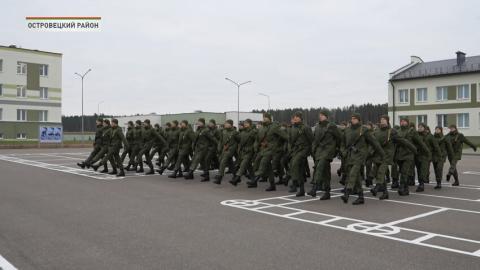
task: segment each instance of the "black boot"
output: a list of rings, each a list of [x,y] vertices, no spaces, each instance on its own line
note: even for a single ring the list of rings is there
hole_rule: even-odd
[[[107,173],[111,175],[115,175],[119,172],[115,169],[113,169],[112,172]]]
[[[451,178],[451,174],[449,173],[447,173],[446,177],[446,181],[449,182]]]
[[[305,196],[304,183],[302,180],[299,186],[299,190],[296,194],[295,196],[298,197],[303,197]]]
[[[83,169],[85,169],[86,164],[83,162],[79,163],[77,163],[77,167],[78,166]]]
[[[352,192],[352,190],[350,189],[345,189],[345,193],[341,196],[341,198],[344,203],[348,203],[349,196]]]
[[[123,168],[121,168],[119,173],[115,176],[120,177],[126,176],[125,175],[125,173]]]
[[[363,190],[360,190],[358,193],[358,197],[354,202],[353,200],[352,205],[360,205],[365,203],[363,194]]]
[[[409,194],[409,186],[407,184],[403,183],[402,183],[399,188],[398,191],[399,196],[408,196]]]
[[[424,190],[424,185],[423,181],[420,181],[420,182],[416,190],[416,192],[423,192]]]
[[[433,188],[436,189],[441,189],[442,185],[441,187],[441,181],[437,181],[437,185]]]
[[[201,182],[206,182],[210,181],[209,171],[205,171],[203,175],[204,175],[202,179],[201,178]]]
[[[386,185],[384,185],[383,192],[383,193],[379,198],[379,200],[384,200],[389,199],[389,194],[387,188],[386,190]]]
[[[282,176],[279,176],[278,181],[274,184],[279,185],[283,184],[284,179],[283,178]]]
[[[276,191],[276,187],[274,183],[270,183],[269,187],[264,190],[268,192],[275,191]]]
[[[316,197],[317,195],[317,184],[313,184],[311,189],[307,194],[312,197]]]
[[[168,174],[168,178],[177,178],[177,174],[178,170],[173,171],[169,176]]]
[[[258,177],[259,176],[254,177],[249,181],[247,183],[247,187],[250,188],[255,188],[257,187],[257,183]]]
[[[220,175],[216,175],[215,177],[215,181],[212,182],[215,184],[220,185],[223,177]]]
[[[241,177],[236,175],[235,174],[229,182],[230,183],[234,186],[238,186],[236,185],[241,182]]]
[[[93,171],[97,171],[100,166],[101,165],[96,165],[94,164],[90,166],[95,170]]]
[[[370,189],[370,192],[373,196],[377,196],[378,191],[379,193],[380,188],[380,184],[376,184],[374,188]]]
[[[160,175],[162,175],[166,168],[167,167],[162,167],[164,166],[160,167],[157,171]]]
[[[193,170],[189,170],[189,171],[184,177],[185,180],[190,180],[194,179],[194,172]]]
[[[103,173],[108,173],[108,169],[106,165],[104,165],[104,169],[100,172]]]
[[[372,179],[369,177],[365,180],[366,187],[370,187],[373,183]]]
[[[399,181],[394,179],[392,182],[391,188],[394,189],[399,188]]]
[[[455,180],[453,184],[452,182],[452,186],[459,186],[459,183],[458,174],[456,171],[453,175],[453,176]]]
[[[138,171],[135,172],[139,173],[143,173],[144,172],[143,165],[144,164],[140,163],[140,168],[136,170]]]
[[[331,197],[330,192],[330,188],[325,188],[324,194],[323,194],[321,198],[320,196],[320,200],[329,200]]]
[[[183,173],[182,169],[179,169],[178,171],[178,175],[177,176],[179,177],[183,177]]]

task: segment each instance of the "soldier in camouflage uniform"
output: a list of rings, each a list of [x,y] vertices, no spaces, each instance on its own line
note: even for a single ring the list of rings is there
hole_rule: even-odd
[[[293,124],[288,134],[288,142],[289,154],[291,157],[289,169],[289,173],[291,177],[290,186],[290,193],[297,192],[295,197],[300,197],[305,196],[305,191],[304,186],[305,180],[305,170],[307,158],[311,153],[311,147],[313,139],[313,134],[311,128],[303,124],[303,116],[301,112],[296,112],[291,119]],[[296,191],[298,186],[298,192]]]
[[[149,119],[145,119],[144,122],[143,131],[142,136],[143,134],[143,146],[138,156],[138,162],[141,163],[142,161],[142,157],[145,156],[145,162],[149,167],[150,170],[144,174],[149,175],[154,174],[154,169],[150,154],[150,151],[153,146],[157,140],[160,140],[162,144],[166,145],[166,142],[161,135],[157,133],[155,129],[151,126],[150,121]]]
[[[342,151],[338,151],[338,156],[337,156],[339,159],[341,164],[339,169],[337,170],[337,174],[340,178],[340,184],[345,185],[346,185],[346,177],[345,166],[346,164],[345,159],[342,155]],[[348,125],[347,124],[345,121],[342,121],[339,126],[339,131],[341,138],[343,138],[345,129],[346,129]]]
[[[257,132],[252,126],[252,119],[246,119],[244,123],[244,128],[239,132],[238,153],[238,161],[236,162],[237,166],[236,172],[232,179],[228,182],[235,186],[241,182],[241,177],[247,173],[247,172],[252,173],[253,169],[252,164],[254,152],[254,145]]]
[[[325,192],[319,200],[326,200],[330,199],[331,181],[331,163],[339,150],[341,142],[341,135],[337,127],[334,123],[329,122],[329,112],[323,109],[319,114],[319,121],[315,127],[312,145],[312,154],[314,158],[315,165],[314,168],[314,181],[312,188],[308,194],[313,197],[316,197],[317,190],[322,190]]]
[[[265,112],[263,119],[262,126],[258,132],[257,139],[256,137],[255,147],[257,155],[255,162],[255,178],[247,183],[248,187],[251,188],[257,187],[257,183],[259,179],[263,177],[267,178],[270,184],[266,191],[274,191],[276,190],[272,165],[273,154],[277,145],[277,141],[281,139],[288,140],[288,136],[286,132],[280,129],[280,127],[277,123],[273,123],[272,120],[271,115]]]
[[[157,154],[158,152],[158,161],[157,163],[160,167],[162,163],[163,164],[167,151],[168,153],[168,148],[166,134],[166,130],[163,130],[163,129],[160,125],[156,123],[154,126],[156,133],[160,135],[163,139],[164,140],[161,140],[157,138],[154,143],[153,148],[150,152],[150,160],[153,160],[156,153]]]
[[[205,125],[205,118],[199,118],[197,122],[197,128],[194,139],[193,144],[194,152],[191,164],[188,172],[184,178],[187,179],[194,179],[194,172],[201,163],[204,170],[204,177],[201,181],[204,182],[208,180],[205,180],[210,178],[205,176],[209,175],[209,171],[208,167],[206,163],[206,158],[208,154],[209,150],[209,146],[212,144],[217,144],[218,142],[213,135]]]
[[[168,168],[173,170],[175,164],[178,156],[178,145],[180,137],[180,129],[178,126],[178,122],[179,121],[175,120],[171,122],[171,127],[167,133],[167,142],[168,148],[167,159],[157,172],[160,174],[163,174],[164,170]],[[168,167],[171,166],[170,168]]]
[[[108,119],[104,119],[103,122],[102,137],[101,141],[102,143],[102,148],[88,164],[88,166],[89,166],[95,163],[104,158],[104,157],[108,152],[108,148],[110,144],[111,136],[110,128],[111,130],[110,122]],[[107,161],[103,163],[104,169],[100,172],[104,173],[108,173]],[[98,167],[94,167],[92,166],[96,172],[98,169]]]
[[[450,140],[446,139],[446,138],[443,134],[443,127],[437,126],[435,130],[434,138],[439,146],[440,150],[440,155],[433,155],[432,159],[435,175],[437,186],[436,184],[435,189],[441,189],[441,183],[443,175],[443,169],[447,156],[452,158],[453,153],[453,149]]]
[[[440,149],[438,143],[430,132],[429,128],[425,124],[421,123],[418,126],[418,132],[419,136],[428,148],[428,153],[420,152],[417,155],[417,165],[416,163],[418,178],[419,183],[416,192],[424,192],[424,183],[428,183],[427,179],[429,174],[430,165],[431,159],[432,161],[432,156],[441,156]]]
[[[90,166],[91,160],[99,153],[102,148],[102,141],[103,127],[104,129],[103,123],[103,119],[99,117],[96,121],[96,125],[97,129],[95,135],[93,146],[93,150],[92,151],[86,160],[77,164],[77,166],[81,167],[83,170],[85,167],[89,168]]]
[[[233,157],[237,149],[238,145],[238,139],[239,141],[238,133],[233,127],[233,120],[229,119],[225,121],[224,127],[222,131],[221,139],[219,141],[218,147],[217,151],[222,154],[220,154],[220,165],[218,174],[215,176],[215,180],[213,183],[217,184],[221,184],[221,182],[225,174],[225,170],[229,162]]]
[[[461,133],[459,133],[456,125],[453,124],[449,126],[450,131],[446,137],[450,142],[452,146],[453,152],[452,156],[449,159],[450,167],[447,176],[447,180],[448,182],[453,174],[455,181],[451,186],[458,186],[459,184],[458,174],[456,166],[459,160],[461,160],[462,156],[463,145],[464,143],[471,147],[476,153],[477,147],[471,142]]]
[[[113,170],[109,174],[120,176],[125,176],[123,165],[120,157],[119,153],[122,147],[122,142],[126,146],[128,146],[128,142],[126,140],[122,130],[118,125],[118,119],[112,119],[112,125],[109,130],[110,136],[110,142],[108,146],[108,152],[103,158],[98,165],[93,164],[92,166],[96,171],[101,164],[106,164],[108,160],[112,164]],[[118,174],[117,167],[120,171]]]
[[[362,166],[365,162],[369,151],[368,146],[372,146],[378,156],[379,155],[383,160],[385,154],[378,142],[372,135],[368,129],[361,125],[361,118],[359,114],[353,113],[351,119],[351,125],[345,129],[345,130],[342,142],[342,146],[343,156],[346,157],[346,167],[347,183],[344,195],[340,198],[347,204],[350,194],[357,193],[359,197],[351,204],[355,205],[364,204],[364,200],[362,184],[360,180],[361,177],[360,172]]]
[[[134,125],[132,121],[128,121],[127,126],[127,131],[125,137],[128,143],[125,147],[123,152],[120,158],[122,163],[122,165],[124,161],[126,156],[128,155],[129,159],[128,165],[124,168],[128,171],[134,164],[133,146],[134,144]]]
[[[180,130],[178,144],[178,156],[172,173],[167,177],[172,178],[183,177],[181,165],[183,164],[186,169],[190,165],[189,158],[192,151],[192,146],[194,139],[195,135],[189,125],[187,120],[182,120],[180,124]]]
[[[138,173],[142,173],[144,172],[143,167],[143,163],[141,157],[142,156],[139,156],[141,150],[143,146],[143,129],[141,120],[136,120],[135,122],[135,126],[133,130],[133,137],[132,154],[131,161],[133,166],[133,170],[137,172]]]

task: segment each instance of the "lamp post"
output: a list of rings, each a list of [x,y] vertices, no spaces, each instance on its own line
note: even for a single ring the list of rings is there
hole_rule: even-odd
[[[271,108],[270,107],[270,96],[266,94],[262,93],[258,93],[259,95],[267,97],[268,103],[268,110],[269,112]]]
[[[224,78],[237,86],[237,126],[239,125],[239,121],[240,105],[240,86],[244,85],[245,84],[251,83],[251,81],[246,81],[242,83],[238,83],[232,80],[227,77],[228,78]]]
[[[97,108],[97,114],[100,115],[100,105],[104,103],[106,101],[100,101],[99,103],[98,101]]]
[[[82,140],[82,144],[84,144],[84,79],[87,74],[92,70],[90,69],[89,69],[82,75],[76,72],[74,73],[81,78],[81,90],[82,98],[81,96],[82,110],[81,127]]]

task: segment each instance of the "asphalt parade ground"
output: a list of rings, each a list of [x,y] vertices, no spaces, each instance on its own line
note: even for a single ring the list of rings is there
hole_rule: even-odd
[[[434,190],[433,169],[424,193],[410,192],[410,196],[401,197],[394,191],[390,192],[390,200],[380,201],[366,190],[366,204],[358,206],[343,203],[339,197],[341,188],[335,173],[340,164],[336,161],[331,165],[334,188],[331,201],[323,201],[309,196],[298,198],[288,193],[285,186],[277,186],[276,192],[264,192],[267,183],[260,183],[257,189],[247,189],[245,179],[236,188],[229,184],[231,175],[227,175],[221,185],[201,182],[197,172],[195,180],[173,179],[156,174],[147,176],[128,171],[126,177],[117,177],[78,168],[75,164],[87,157],[89,149],[29,149],[27,150],[0,150],[0,269],[265,269],[478,269],[480,262],[480,156],[464,156],[458,165],[461,186],[455,187],[444,181],[442,190]]]

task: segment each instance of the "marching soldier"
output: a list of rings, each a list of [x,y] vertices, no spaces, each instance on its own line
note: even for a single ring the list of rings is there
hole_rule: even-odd
[[[103,158],[98,165],[91,165],[96,171],[101,164],[106,164],[108,160],[112,164],[113,170],[108,174],[120,176],[125,176],[123,165],[120,157],[119,153],[122,147],[122,142],[126,146],[128,146],[128,142],[126,140],[121,128],[118,125],[118,119],[112,119],[110,130],[109,128],[110,137],[107,154]],[[118,174],[117,167],[120,171]]]
[[[205,118],[199,118],[197,122],[197,129],[195,133],[195,136],[193,144],[194,152],[191,164],[188,172],[184,178],[187,179],[194,179],[194,172],[201,163],[204,170],[204,179],[200,180],[203,182],[207,181],[205,180],[210,178],[205,176],[209,175],[209,169],[206,163],[206,158],[208,154],[209,147],[212,143],[214,144],[218,143],[218,142],[211,132],[208,129],[205,125]]]
[[[446,177],[448,182],[453,174],[455,181],[451,186],[458,186],[459,184],[458,174],[456,166],[458,162],[462,157],[462,151],[464,143],[471,147],[476,153],[477,147],[471,142],[461,133],[459,133],[456,125],[453,124],[449,126],[450,131],[447,135],[447,138],[450,142],[452,146],[453,152],[452,156],[449,159],[450,167],[448,173]]]
[[[424,183],[427,183],[427,179],[429,174],[430,165],[431,159],[432,161],[432,156],[440,156],[440,150],[438,144],[436,140],[434,140],[433,136],[430,132],[428,127],[424,123],[420,123],[418,126],[418,133],[420,138],[427,147],[429,151],[419,151],[417,155],[417,163],[416,165],[417,169],[418,181],[419,183],[416,192],[424,192]]]
[[[139,161],[137,162],[141,163],[142,161],[142,157],[145,156],[145,162],[148,166],[150,170],[144,174],[149,175],[154,174],[154,169],[150,154],[150,151],[153,146],[154,145],[156,140],[160,140],[162,144],[166,145],[166,142],[161,135],[157,133],[153,127],[152,127],[149,119],[145,119],[144,121],[143,134],[142,132],[143,137],[143,141],[144,143],[142,149],[140,150],[139,157]]]
[[[434,138],[439,146],[440,150],[440,155],[433,155],[432,159],[435,175],[437,185],[433,189],[441,189],[441,183],[443,175],[443,169],[447,156],[452,158],[453,152],[451,143],[443,134],[443,127],[437,126],[435,130]]]
[[[168,151],[168,146],[166,142],[166,131],[162,129],[158,123],[157,122],[154,126],[156,133],[160,135],[163,139],[163,140],[159,139],[159,137],[156,138],[154,143],[153,148],[150,153],[150,160],[152,160],[153,161],[155,154],[159,153],[158,154],[158,165],[159,165],[163,164],[166,154]],[[169,124],[170,123],[167,123],[167,129]]]
[[[129,168],[134,165],[133,144],[134,146],[134,125],[132,121],[128,121],[127,131],[125,137],[129,145],[125,145],[124,151],[123,152],[120,158],[121,160],[122,166],[123,168],[123,162],[128,153],[129,160],[128,164],[125,168],[127,171],[131,169]]]
[[[314,174],[314,181],[312,188],[308,194],[313,197],[316,197],[317,190],[322,190],[325,192],[319,200],[326,200],[330,199],[331,181],[331,163],[337,154],[341,141],[341,135],[337,127],[334,123],[329,122],[329,112],[323,109],[319,114],[319,121],[315,127],[312,148],[312,154],[314,158],[315,165]]]
[[[111,130],[110,122],[108,119],[104,119],[103,122],[102,137],[101,141],[102,143],[102,147],[101,149],[93,159],[88,164],[88,166],[90,166],[103,158],[108,152],[108,148],[110,144],[111,136],[110,128]],[[100,172],[104,173],[108,173],[107,162],[106,162],[104,164],[103,162],[104,169]],[[96,172],[98,169],[98,167],[93,167],[92,165],[92,167]],[[115,165],[111,164],[113,168],[113,166]]]
[[[221,184],[222,179],[225,174],[225,170],[229,162],[233,157],[237,149],[238,145],[238,133],[233,127],[233,121],[229,118],[225,123],[222,132],[221,138],[218,145],[218,153],[220,153],[220,165],[218,174],[215,176],[215,180],[213,183],[217,184]],[[233,170],[235,168],[230,168]],[[235,172],[232,173],[235,174]]]
[[[377,141],[367,129],[361,123],[361,118],[359,114],[353,113],[351,119],[351,125],[345,129],[343,140],[343,156],[346,157],[346,167],[347,183],[344,195],[340,198],[347,204],[350,194],[357,193],[359,197],[351,204],[355,205],[364,204],[364,200],[362,184],[360,180],[360,171],[363,164],[364,164],[368,154],[368,146],[371,145],[378,155],[383,159],[385,154]]]
[[[247,172],[252,173],[253,169],[252,164],[254,152],[254,146],[256,135],[256,130],[252,126],[252,120],[247,118],[243,124],[244,126],[239,134],[238,153],[239,160],[235,163],[237,163],[237,167],[236,172],[231,181],[228,182],[235,186],[241,182],[241,177],[247,173]]]
[[[307,158],[311,152],[311,147],[313,139],[313,134],[311,128],[303,124],[303,116],[301,112],[296,112],[292,118],[293,125],[289,132],[288,140],[289,146],[289,150],[291,158],[290,163],[289,170],[291,178],[290,191],[292,193],[297,191],[297,185],[299,188],[296,197],[306,196],[304,187],[305,179],[305,169]]]
[[[94,139],[93,148],[92,152],[90,154],[86,160],[80,163],[77,163],[77,166],[81,167],[83,170],[85,167],[89,168],[92,160],[100,151],[102,148],[102,141],[103,127],[104,129],[103,123],[103,119],[99,117],[96,121],[96,127],[97,127]]]
[[[175,120],[171,122],[171,127],[167,133],[167,144],[168,146],[167,159],[157,172],[160,174],[163,174],[164,170],[168,168],[173,170],[174,167],[178,156],[178,146],[180,135],[180,129],[178,126],[178,122],[179,121]]]
[[[135,122],[135,126],[133,130],[133,139],[132,154],[132,158],[133,170],[137,172],[138,173],[142,173],[144,172],[142,159],[140,155],[143,145],[143,129],[141,120],[136,120]]]
[[[187,120],[182,120],[180,124],[180,130],[178,144],[178,156],[172,173],[167,177],[172,178],[183,177],[181,165],[183,164],[186,169],[190,165],[189,159],[192,149],[192,144],[194,140],[194,134],[189,125]]]

